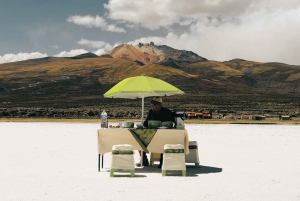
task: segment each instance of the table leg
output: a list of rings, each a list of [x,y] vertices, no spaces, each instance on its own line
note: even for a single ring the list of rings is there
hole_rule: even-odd
[[[98,172],[100,172],[100,160],[101,156],[102,155],[98,154]]]
[[[102,170],[103,168],[103,163],[104,153],[102,156],[102,160],[101,158],[101,154],[99,154],[98,159],[98,172],[100,172],[100,164],[102,163]],[[102,162],[100,162],[101,160]]]
[[[101,155],[99,153],[98,158],[98,171],[100,172],[101,167],[100,169],[101,165],[100,164],[102,163],[102,170],[103,168],[104,155],[102,155],[102,159],[101,160]],[[103,161],[101,162],[99,161]]]

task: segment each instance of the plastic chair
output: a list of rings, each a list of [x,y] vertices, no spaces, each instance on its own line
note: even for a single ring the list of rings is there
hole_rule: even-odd
[[[133,151],[133,147],[130,145],[126,144],[122,144],[120,145],[113,145],[112,150],[112,157],[110,169],[110,177],[114,177],[114,173],[118,171],[129,171],[131,175],[131,177],[134,177],[135,175],[135,169]]]
[[[185,156],[185,163],[195,163],[195,167],[197,167],[198,168],[200,163],[198,151],[198,146],[196,141],[189,141],[189,149],[190,153],[189,154]]]
[[[164,145],[164,152],[162,170],[162,176],[166,176],[166,171],[169,170],[181,170],[182,172],[182,176],[186,176],[185,156],[184,150],[184,146],[181,144],[168,144]]]

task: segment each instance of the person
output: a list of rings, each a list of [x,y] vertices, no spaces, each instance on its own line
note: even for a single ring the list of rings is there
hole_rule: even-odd
[[[162,122],[168,121],[172,121],[176,128],[176,122],[174,113],[169,109],[165,107],[162,106],[162,98],[160,97],[154,97],[151,101],[152,107],[149,111],[145,120],[143,123],[144,127],[148,128],[148,121],[151,120],[158,120]],[[147,156],[145,152],[143,152],[143,165],[148,167],[149,163]],[[157,168],[161,168],[163,160],[163,154],[161,154],[159,167]],[[140,166],[141,166],[140,162],[135,165]],[[139,152],[141,156],[141,152],[139,150]]]
[[[151,120],[158,120],[162,122],[168,121],[172,121],[176,127],[176,125],[175,116],[173,112],[167,108],[162,106],[162,98],[160,97],[154,97],[151,102],[152,106],[152,107],[149,111],[147,116],[144,122],[143,123],[144,127],[148,128],[148,121]]]

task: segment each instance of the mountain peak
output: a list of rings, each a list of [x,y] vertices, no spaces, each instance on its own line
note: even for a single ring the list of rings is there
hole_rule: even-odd
[[[168,46],[164,45],[155,45],[153,41],[149,43],[139,43],[136,45],[122,44],[118,46],[106,53],[110,55],[114,58],[127,59],[127,60],[138,61],[144,64],[159,63],[163,64],[167,61],[171,59],[177,61],[203,61],[208,60],[202,57],[191,51],[182,50],[178,50]]]
[[[75,56],[69,58],[74,59],[78,59],[89,58],[93,58],[100,57],[95,54],[90,52],[87,53],[82,54]]]

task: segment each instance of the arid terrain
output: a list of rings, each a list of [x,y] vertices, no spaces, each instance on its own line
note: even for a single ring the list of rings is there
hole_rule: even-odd
[[[99,118],[102,109],[107,109],[110,118],[141,118],[141,99],[132,100],[122,99],[112,99],[104,98],[103,94],[117,83],[125,78],[143,74],[164,80],[183,90],[185,95],[163,97],[164,105],[173,110],[182,111],[195,111],[210,110],[214,113],[242,113],[272,115],[288,114],[297,117],[300,111],[300,66],[290,65],[275,62],[265,63],[235,59],[223,62],[208,60],[192,52],[183,50],[177,50],[167,46],[157,46],[153,43],[148,44],[140,44],[136,46],[123,44],[100,56],[89,53],[69,58],[61,58],[51,57],[8,63],[0,65],[0,117],[8,117],[87,118]],[[150,107],[150,98],[145,98],[145,114]]]

